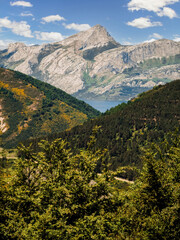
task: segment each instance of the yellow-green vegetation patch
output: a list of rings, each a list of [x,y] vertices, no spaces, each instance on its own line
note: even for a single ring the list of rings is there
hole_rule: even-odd
[[[84,122],[89,118],[97,116],[99,112],[91,107],[83,101],[78,100],[59,89],[21,73],[10,70],[0,68],[0,97],[4,118],[8,127],[7,131],[1,135],[4,147],[12,147],[30,138],[37,137],[66,130]]]

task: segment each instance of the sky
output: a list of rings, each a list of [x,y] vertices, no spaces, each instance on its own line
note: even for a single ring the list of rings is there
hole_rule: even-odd
[[[152,41],[163,38],[170,39],[176,41],[180,41],[180,0],[31,0],[27,1],[7,0],[0,0],[0,49],[6,49],[9,43],[18,42],[23,42],[28,45],[40,44],[60,41],[80,31],[84,31],[97,24],[104,26],[114,39],[121,44],[139,44],[137,43]]]

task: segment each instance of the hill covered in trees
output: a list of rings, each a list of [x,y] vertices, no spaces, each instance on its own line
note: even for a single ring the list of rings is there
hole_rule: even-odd
[[[36,137],[66,130],[84,122],[89,119],[98,116],[100,113],[84,102],[76,99],[63,91],[43,82],[16,71],[0,68],[0,130],[1,144],[5,147],[14,147],[20,142],[32,137]]]
[[[180,119],[180,79],[164,85],[161,85],[147,92],[140,94],[137,98],[133,99],[126,104],[124,103],[108,111],[103,115],[97,118],[84,123],[83,125],[75,127],[69,131],[66,131],[62,133],[53,135],[49,135],[46,139],[50,140],[59,137],[67,140],[75,151],[79,148],[87,148],[87,143],[93,129],[96,125],[101,127],[97,135],[97,140],[95,148],[107,148],[109,152],[110,158],[112,165],[112,169],[115,169],[119,166],[135,165],[141,167],[142,163],[140,157],[141,147],[146,145],[147,142],[157,142],[162,140],[167,133],[174,130],[179,127]],[[34,145],[40,140],[35,138]]]

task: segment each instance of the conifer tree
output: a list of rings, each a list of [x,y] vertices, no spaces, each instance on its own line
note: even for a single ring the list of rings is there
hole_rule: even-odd
[[[79,151],[76,155],[72,155],[70,151],[65,148],[66,143],[60,139],[58,139],[51,143],[43,140],[40,144],[41,151],[37,153],[33,153],[30,146],[29,148],[23,146],[19,149],[21,157],[17,160],[15,171],[6,193],[3,198],[7,200],[4,206],[5,220],[1,225],[2,233],[9,239],[98,239],[108,239],[117,233],[117,229],[114,228],[113,222],[114,216],[120,201],[118,197],[118,189],[113,188],[114,174],[108,169],[108,165],[104,162],[101,175],[96,173],[97,161],[103,161],[105,152],[91,150],[95,141],[96,129],[88,145],[88,149]]]

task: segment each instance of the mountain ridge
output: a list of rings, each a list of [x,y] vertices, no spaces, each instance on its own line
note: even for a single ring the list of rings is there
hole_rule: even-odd
[[[15,72],[11,70],[0,68],[0,131],[1,145],[7,147],[12,146],[16,146],[18,143],[31,137],[35,137],[65,130],[73,127],[78,124],[81,124],[88,119],[98,116],[100,113],[84,102],[78,100],[59,89],[56,88],[48,84],[23,74],[19,72]]]
[[[0,51],[0,65],[4,67],[16,70],[32,76],[59,88],[79,98],[94,98],[118,100],[127,100],[138,93],[151,88],[153,81],[153,86],[171,81],[180,78],[180,43],[171,40],[163,39],[148,43],[143,43],[136,45],[122,45],[116,42],[110,35],[105,28],[99,25],[98,24],[86,31],[80,32],[65,39],[59,42],[34,46],[27,46],[22,43],[10,44],[8,49]],[[150,85],[147,84],[151,81]]]

